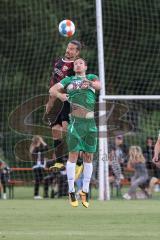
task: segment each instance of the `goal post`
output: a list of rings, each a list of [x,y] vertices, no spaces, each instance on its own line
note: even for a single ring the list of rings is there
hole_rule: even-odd
[[[103,98],[101,97],[105,95],[105,73],[104,62],[103,33],[102,12],[102,4],[101,0],[96,0],[96,14],[97,32],[97,36],[98,56],[98,60],[99,76],[101,83],[101,89],[99,99],[99,132],[106,132],[107,134],[107,125],[103,125],[103,123],[101,123],[101,116],[103,113],[103,108],[101,111],[101,104],[105,103]],[[109,182],[108,175],[108,145],[106,139],[102,137],[99,134],[99,200],[109,200],[110,198]]]
[[[101,96],[102,99],[105,100],[160,100],[160,95],[109,95],[107,96],[106,94],[105,96]]]

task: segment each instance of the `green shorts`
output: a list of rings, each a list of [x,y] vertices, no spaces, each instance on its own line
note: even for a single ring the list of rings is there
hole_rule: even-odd
[[[68,126],[67,136],[67,140],[68,148],[69,152],[76,152],[83,151],[85,152],[92,153],[96,152],[97,144],[97,129],[94,118],[88,119],[84,118],[74,117],[72,116],[70,120],[70,124]]]

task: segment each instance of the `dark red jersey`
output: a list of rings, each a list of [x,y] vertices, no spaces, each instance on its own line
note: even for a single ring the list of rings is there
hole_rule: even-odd
[[[57,59],[53,64],[53,66],[52,75],[50,81],[50,87],[51,87],[55,84],[59,82],[64,78],[68,76],[73,76],[75,74],[73,70],[73,61],[67,61],[62,59],[64,58],[59,58],[61,59]]]

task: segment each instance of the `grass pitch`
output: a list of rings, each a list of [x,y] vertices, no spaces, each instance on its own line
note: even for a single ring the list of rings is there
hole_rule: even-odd
[[[45,200],[30,200],[16,199],[14,200],[0,200],[0,239],[7,240],[84,240],[133,240],[159,240],[160,236],[160,200],[139,200],[135,201],[113,200],[107,202],[103,202],[96,200],[91,201],[90,208],[86,209],[81,205],[77,208],[72,208],[69,204],[67,199]]]

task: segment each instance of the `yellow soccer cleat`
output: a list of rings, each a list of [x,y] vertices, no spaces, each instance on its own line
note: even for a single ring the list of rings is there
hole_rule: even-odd
[[[54,165],[49,168],[51,170],[55,172],[61,171],[65,170],[65,168],[64,164],[60,163],[55,163]]]
[[[89,207],[88,194],[88,193],[83,192],[82,190],[79,194],[82,202],[82,205],[87,208]]]
[[[70,203],[72,207],[78,207],[78,200],[76,198],[75,192],[71,192],[70,194],[69,192],[69,197]]]

